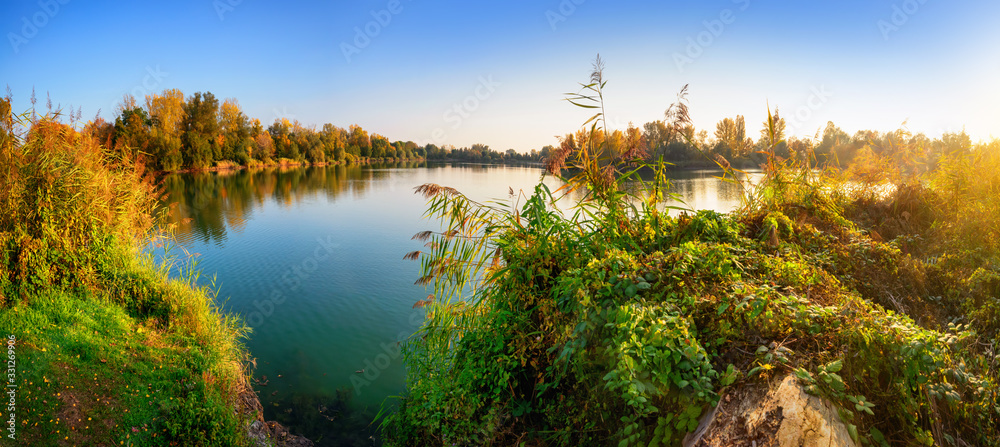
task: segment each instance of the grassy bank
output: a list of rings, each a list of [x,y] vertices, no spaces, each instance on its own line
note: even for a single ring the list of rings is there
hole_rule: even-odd
[[[555,174],[565,165],[577,168],[567,187],[588,191],[579,206],[560,213],[557,196],[543,185],[502,205],[477,203],[450,188],[427,184],[417,190],[429,199],[429,214],[442,220],[447,230],[439,234],[423,233],[431,248],[420,255],[425,283],[434,284],[434,296],[417,304],[427,308],[427,320],[405,348],[409,392],[383,426],[389,445],[562,445],[675,446],[721,398],[739,388],[794,374],[807,390],[832,402],[854,438],[863,445],[1000,445],[999,347],[1000,343],[1000,141],[945,155],[935,170],[928,171],[905,162],[918,158],[921,147],[903,138],[892,148],[866,148],[853,167],[817,170],[808,153],[786,161],[767,153],[763,179],[757,184],[742,183],[743,206],[728,215],[703,210],[670,216],[664,208],[664,176],[638,192],[623,185],[632,179],[630,147],[581,142],[548,165]],[[600,98],[603,82],[596,71],[589,88]],[[475,284],[475,296],[457,296],[469,284]]]
[[[168,280],[167,267],[140,253],[141,245],[150,238],[155,190],[137,161],[118,157],[84,133],[78,132],[50,115],[33,120],[11,113],[9,99],[0,100],[0,275],[0,334],[15,337],[13,374],[16,386],[15,437],[23,445],[249,445],[247,426],[258,417],[256,399],[247,383],[247,357],[240,343],[246,328],[237,320],[220,312],[212,291],[194,286],[193,275],[181,280]]]

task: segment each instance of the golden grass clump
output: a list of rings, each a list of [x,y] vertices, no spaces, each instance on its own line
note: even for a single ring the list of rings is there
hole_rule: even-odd
[[[113,239],[132,246],[149,231],[153,223],[151,212],[156,201],[155,187],[146,177],[141,160],[131,160],[107,151],[90,136],[58,121],[58,115],[47,115],[30,122],[23,116],[13,115],[9,98],[0,100],[3,139],[0,150],[0,210],[0,239],[6,252],[0,260],[5,271],[0,275],[0,285],[10,293],[23,296],[34,287],[50,285],[86,285],[94,283],[88,276],[96,262],[95,254],[104,251]]]

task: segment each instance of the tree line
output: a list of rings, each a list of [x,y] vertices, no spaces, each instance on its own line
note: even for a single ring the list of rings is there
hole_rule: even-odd
[[[413,141],[391,141],[385,136],[368,131],[357,125],[351,125],[346,129],[327,123],[318,129],[287,118],[278,118],[266,128],[259,119],[247,117],[234,97],[220,101],[210,92],[198,92],[186,98],[179,89],[168,89],[159,94],[147,95],[142,106],[130,94],[124,97],[113,123],[98,117],[85,125],[84,130],[96,136],[106,147],[135,156],[143,155],[151,165],[160,170],[173,171],[185,168],[201,169],[223,165],[254,165],[263,164],[356,162],[366,160],[423,158],[423,150]]]
[[[386,137],[355,124],[344,128],[328,123],[319,128],[284,118],[277,118],[266,127],[260,120],[246,116],[235,97],[220,101],[210,92],[198,92],[186,97],[179,89],[166,89],[162,93],[146,95],[141,105],[132,95],[124,95],[113,122],[97,117],[83,126],[83,131],[92,135],[107,148],[134,157],[141,156],[152,169],[169,171],[239,165],[351,163],[378,160],[424,159],[490,163],[551,161],[579,149],[585,136],[598,139],[589,143],[627,149],[646,162],[666,161],[681,167],[714,167],[720,157],[733,166],[754,167],[765,161],[764,151],[772,151],[778,157],[809,160],[817,165],[830,161],[846,166],[857,157],[886,154],[910,164],[932,169],[943,154],[973,147],[967,133],[944,133],[941,138],[931,139],[921,133],[913,135],[904,129],[887,132],[860,130],[851,135],[830,122],[812,138],[786,137],[787,123],[777,110],[773,113],[774,125],[771,132],[766,121],[762,123],[759,139],[752,139],[743,115],[721,119],[712,131],[696,128],[687,117],[686,88],[660,120],[651,121],[638,128],[631,124],[624,130],[602,131],[590,136],[584,128],[560,138],[558,147],[550,145],[524,153],[513,150],[497,151],[482,143],[460,148],[429,143],[422,146],[412,141],[391,141]],[[898,153],[900,147],[921,147],[921,153]],[[70,112],[71,120],[79,120],[79,113]]]
[[[717,122],[712,133],[707,129],[697,129],[690,118],[687,98],[688,86],[684,85],[677,96],[677,100],[666,109],[663,119],[647,122],[640,129],[630,122],[626,130],[605,130],[607,122],[599,114],[587,122],[589,126],[559,138],[559,147],[546,146],[541,153],[549,168],[559,166],[572,159],[584,149],[607,148],[612,159],[654,163],[661,160],[682,167],[700,167],[709,168],[734,166],[744,168],[761,166],[773,155],[779,160],[793,160],[799,165],[824,166],[849,166],[857,159],[887,158],[897,166],[905,166],[908,173],[932,171],[946,154],[971,151],[974,147],[967,132],[945,132],[940,138],[932,139],[921,133],[913,134],[904,127],[891,131],[860,130],[851,135],[830,121],[811,138],[787,135],[788,125],[777,109],[768,111],[768,119],[762,121],[757,141],[752,138],[744,116],[727,117]],[[571,96],[572,100],[586,99],[586,96]],[[978,145],[994,144],[996,140]]]
[[[810,139],[786,135],[787,123],[777,110],[773,114],[773,133],[766,120],[761,125],[758,139],[754,140],[742,115],[720,119],[711,135],[707,129],[698,129],[686,119],[679,119],[669,108],[665,119],[647,122],[640,129],[630,123],[626,130],[604,131],[600,129],[592,137],[585,128],[560,138],[562,153],[575,153],[586,138],[598,138],[588,144],[606,144],[610,147],[634,152],[645,162],[655,162],[661,159],[682,167],[714,167],[721,157],[732,166],[755,167],[764,162],[768,151],[781,158],[802,160],[818,165],[830,162],[848,167],[858,156],[886,155],[901,164],[907,164],[924,171],[933,169],[944,154],[972,149],[973,143],[966,132],[946,132],[940,138],[932,139],[922,133],[912,134],[904,128],[887,132],[860,130],[851,135],[830,121]],[[547,145],[540,154],[547,158],[553,148]],[[900,150],[904,148],[920,147],[919,153]]]
[[[266,127],[260,120],[246,116],[235,97],[221,101],[210,92],[198,92],[186,97],[179,89],[167,89],[160,93],[147,95],[141,105],[132,95],[124,95],[113,123],[98,116],[84,126],[84,131],[93,135],[106,147],[133,157],[141,156],[154,170],[173,171],[187,168],[204,169],[216,166],[244,165],[350,163],[379,160],[432,159],[483,162],[541,161],[538,150],[523,154],[510,149],[502,153],[482,144],[459,148],[429,144],[421,146],[412,141],[392,141],[384,136],[355,125],[344,128],[327,123],[320,128],[304,125],[297,120],[278,118]]]

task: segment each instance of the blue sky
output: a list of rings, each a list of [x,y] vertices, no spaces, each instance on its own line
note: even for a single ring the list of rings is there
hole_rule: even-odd
[[[586,80],[597,52],[606,62],[606,102],[610,128],[660,119],[682,85],[689,84],[691,113],[697,128],[712,131],[721,118],[745,115],[749,133],[756,138],[768,106],[779,108],[796,134],[811,136],[829,120],[850,133],[861,129],[894,130],[907,120],[907,129],[934,137],[965,128],[974,140],[1000,137],[1000,30],[1000,2],[958,0],[778,1],[750,0],[677,1],[583,0],[425,2],[420,0],[331,2],[229,0],[108,2],[72,0],[6,1],[0,4],[0,28],[6,39],[0,47],[0,79],[12,90],[17,110],[27,109],[33,86],[43,107],[47,91],[54,103],[82,108],[85,121],[99,111],[108,120],[124,92],[141,95],[179,87],[186,95],[208,90],[220,98],[236,97],[247,114],[268,124],[278,117],[294,118],[307,125],[358,125],[396,140],[464,146],[482,142],[497,150],[526,150],[556,143],[555,137],[577,129],[589,115],[560,99]]]

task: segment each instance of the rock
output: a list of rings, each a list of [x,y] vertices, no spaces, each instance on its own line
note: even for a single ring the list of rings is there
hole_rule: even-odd
[[[709,413],[710,422],[706,421],[707,429],[700,435],[685,440],[685,447],[699,446],[744,445],[787,447],[857,447],[856,443],[852,440],[846,426],[840,419],[835,407],[824,399],[807,394],[793,375],[788,375],[770,390],[764,385],[745,385],[726,394],[720,401],[719,406]]]
[[[264,421],[262,407],[258,397],[252,389],[247,387],[240,395],[242,413],[254,420],[246,429],[249,438],[255,447],[313,447],[314,443],[307,438],[290,433],[283,425],[273,421]]]

